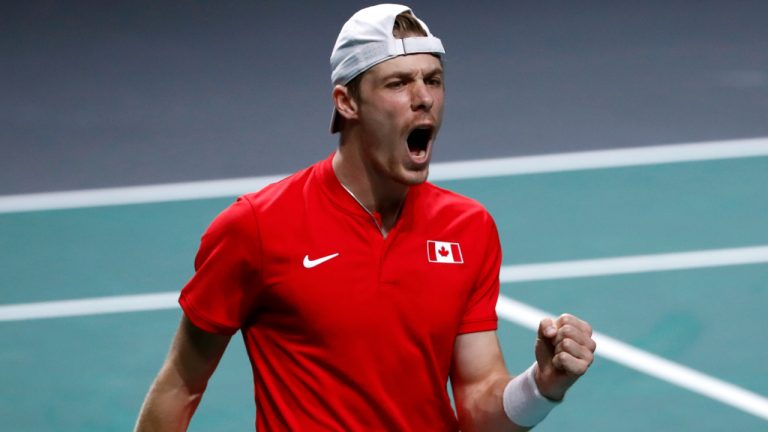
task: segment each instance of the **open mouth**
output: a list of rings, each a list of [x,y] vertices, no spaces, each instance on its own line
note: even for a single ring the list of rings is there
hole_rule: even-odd
[[[429,145],[433,135],[434,129],[428,126],[423,127],[418,127],[410,132],[407,138],[407,143],[410,154],[415,158],[422,158],[426,156]]]

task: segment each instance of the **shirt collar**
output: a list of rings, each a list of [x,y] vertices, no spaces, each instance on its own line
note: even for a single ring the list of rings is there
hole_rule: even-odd
[[[371,215],[345,188],[336,176],[332,163],[335,152],[324,160],[319,162],[316,172],[322,186],[324,193],[331,202],[342,211],[355,217],[360,217],[371,221]],[[417,185],[410,187],[400,212],[396,226],[401,225],[407,225],[409,217],[407,216],[412,212],[417,196],[421,190],[423,185]]]

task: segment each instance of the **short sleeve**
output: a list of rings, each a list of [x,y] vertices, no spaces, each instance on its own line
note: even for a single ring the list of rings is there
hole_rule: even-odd
[[[500,243],[497,228],[490,214],[485,212],[484,225],[480,233],[485,239],[485,254],[479,266],[478,274],[475,285],[471,292],[459,330],[457,334],[496,330],[498,325],[498,318],[496,312],[496,306],[499,294],[499,276],[502,256]]]
[[[231,335],[242,327],[255,305],[260,285],[258,279],[260,259],[260,244],[257,219],[251,206],[246,198],[241,197],[234,203],[215,218],[202,237],[200,246],[195,259],[195,274],[181,291],[179,302],[186,316],[198,327],[208,332]]]

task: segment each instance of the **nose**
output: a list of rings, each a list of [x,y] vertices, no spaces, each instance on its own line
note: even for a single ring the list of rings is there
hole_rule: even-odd
[[[416,80],[412,88],[411,105],[412,111],[417,111],[421,110],[426,111],[430,111],[434,103],[434,97],[425,82],[421,80]]]

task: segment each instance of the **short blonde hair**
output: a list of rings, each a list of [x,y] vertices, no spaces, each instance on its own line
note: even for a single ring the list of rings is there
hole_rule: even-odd
[[[396,39],[403,39],[407,37],[420,36],[425,37],[429,35],[427,33],[423,28],[416,18],[412,15],[410,11],[406,11],[396,16],[392,31],[393,35]]]

